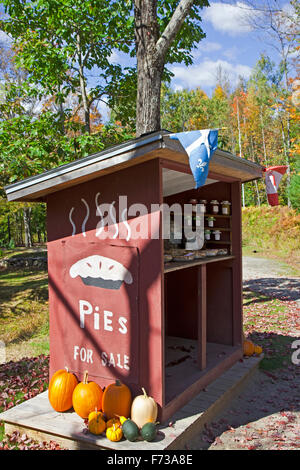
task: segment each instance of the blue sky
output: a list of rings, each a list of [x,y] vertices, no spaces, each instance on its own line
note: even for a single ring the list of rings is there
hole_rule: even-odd
[[[278,64],[279,59],[271,39],[260,31],[252,29],[248,18],[260,23],[263,17],[261,12],[252,9],[242,1],[210,1],[210,7],[203,9],[202,18],[202,26],[207,37],[200,42],[195,52],[193,65],[188,68],[180,65],[171,68],[175,76],[172,82],[173,89],[201,87],[209,96],[214,89],[216,81],[216,67],[221,66],[223,71],[228,75],[233,88],[236,84],[239,76],[249,78],[252,69],[263,52]],[[280,5],[283,10],[291,12],[289,2],[282,0],[277,0],[277,6]],[[251,2],[262,9],[263,2],[259,0]]]

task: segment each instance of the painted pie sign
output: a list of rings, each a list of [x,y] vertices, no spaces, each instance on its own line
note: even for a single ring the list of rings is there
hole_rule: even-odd
[[[116,246],[98,242],[83,242],[74,238],[63,242],[64,264],[65,268],[64,277],[64,295],[66,300],[63,306],[65,341],[65,361],[74,371],[81,372],[88,368],[90,375],[113,379],[118,375],[134,383],[138,380],[138,266],[138,250],[133,247]]]

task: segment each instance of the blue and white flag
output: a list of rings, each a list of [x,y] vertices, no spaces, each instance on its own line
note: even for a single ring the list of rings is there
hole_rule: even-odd
[[[196,183],[196,189],[205,184],[209,169],[209,162],[214,152],[217,148],[218,140],[218,129],[206,129],[204,130],[200,130],[177,133],[168,135],[171,139],[178,139],[188,154],[190,167]]]

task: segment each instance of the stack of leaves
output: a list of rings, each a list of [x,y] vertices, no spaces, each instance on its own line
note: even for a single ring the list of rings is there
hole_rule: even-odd
[[[41,355],[40,356],[31,358],[23,358],[22,360],[15,362],[11,361],[0,365],[0,412],[4,411],[44,391],[48,388],[49,368],[49,356]]]

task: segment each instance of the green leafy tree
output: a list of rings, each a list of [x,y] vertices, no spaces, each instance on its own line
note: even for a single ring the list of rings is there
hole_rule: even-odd
[[[16,0],[4,0],[3,4],[8,17],[1,21],[1,28],[14,39],[14,46],[17,52],[16,62],[19,67],[28,72],[27,87],[27,93],[55,95],[58,102],[63,103],[67,95],[71,93],[77,93],[84,112],[85,131],[90,133],[90,112],[92,104],[101,100],[112,91],[111,83],[115,84],[123,75],[122,68],[118,65],[111,64],[109,60],[114,48],[128,53],[130,40],[128,33],[129,29],[125,18],[129,14],[130,8],[128,2],[113,0],[108,1],[102,0],[81,1],[77,0],[32,0],[28,2],[20,2]],[[97,67],[97,80],[94,86],[88,85],[88,75]]]
[[[298,156],[296,164],[296,171],[294,175],[292,175],[290,185],[288,189],[288,195],[291,201],[291,204],[293,208],[297,210],[297,212],[300,212],[300,157]]]

